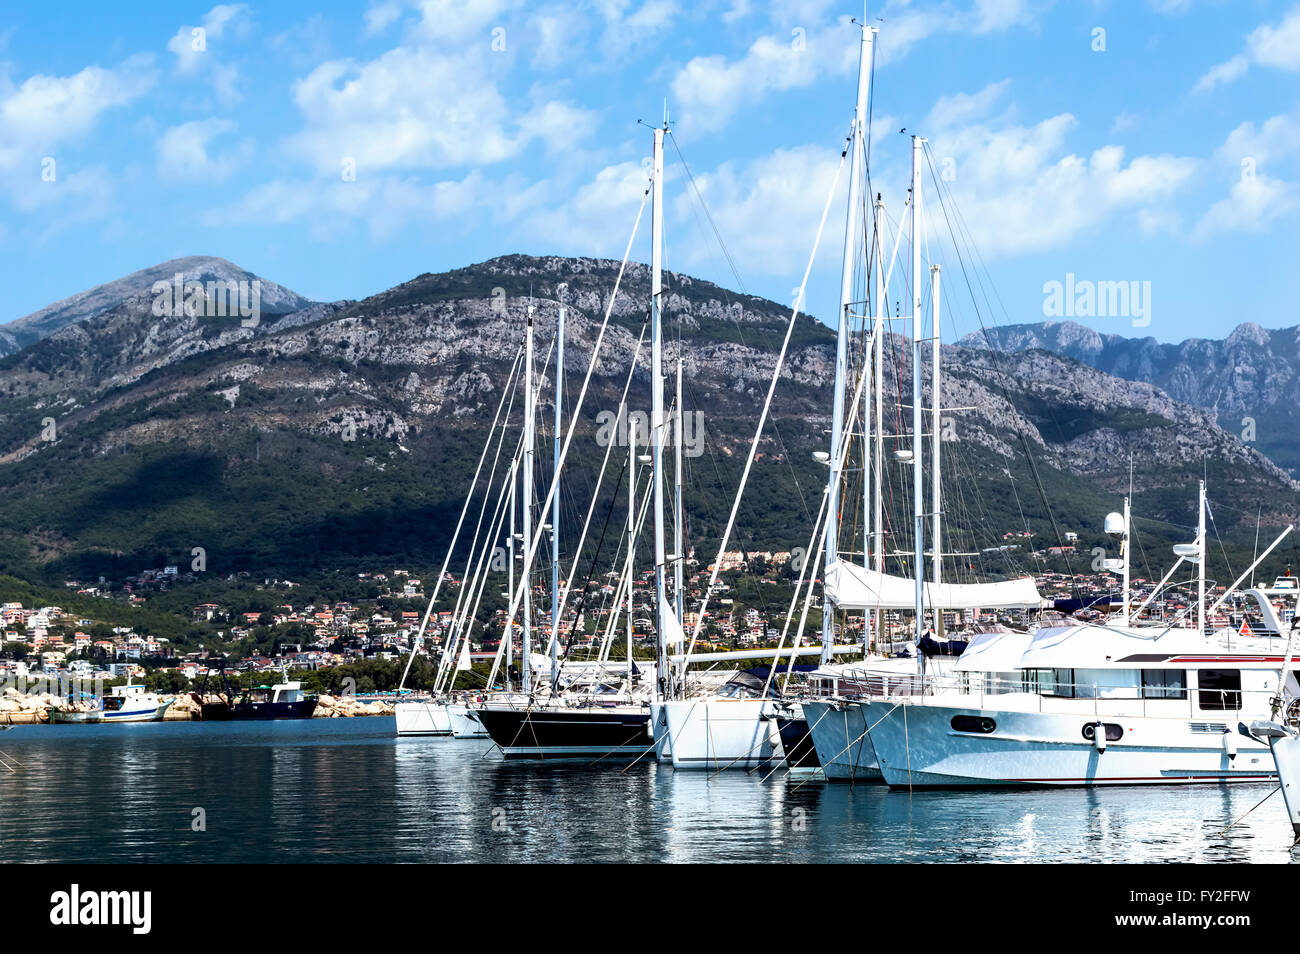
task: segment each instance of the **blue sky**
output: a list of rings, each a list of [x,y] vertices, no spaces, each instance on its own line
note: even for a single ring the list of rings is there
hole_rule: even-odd
[[[516,0],[130,4],[7,2],[0,22],[0,322],[85,288],[182,254],[217,254],[315,299],[360,298],[413,277],[515,251],[620,257],[642,192],[652,123],[668,101],[677,140],[748,291],[788,302],[803,270],[852,110],[859,5],[807,0],[680,3],[675,0]],[[1048,281],[1150,281],[1150,325],[1136,329],[1126,316],[1084,320],[1102,331],[1161,338],[1222,337],[1243,320],[1278,328],[1300,323],[1293,304],[1300,295],[1300,3],[1257,0],[952,0],[870,3],[867,17],[878,29],[872,180],[896,220],[907,184],[909,144],[900,127],[928,136],[997,290],[996,322],[1042,320]],[[667,266],[736,286],[669,147]],[[828,317],[836,297],[842,213],[836,205],[810,285],[810,310]],[[942,256],[937,238],[932,252],[945,265],[946,335],[974,329],[955,261]],[[648,228],[633,253],[648,260]]]

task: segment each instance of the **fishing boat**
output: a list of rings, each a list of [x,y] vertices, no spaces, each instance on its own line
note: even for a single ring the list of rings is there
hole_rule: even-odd
[[[132,685],[128,681],[128,685],[111,687],[108,694],[99,699],[94,707],[86,710],[57,707],[51,708],[49,718],[51,723],[128,723],[161,721],[166,711],[174,700],[164,700],[157,694],[148,690],[142,685]]]
[[[298,719],[311,718],[317,705],[316,695],[303,692],[301,682],[287,680],[287,674],[283,669],[281,682],[274,685],[264,685],[245,690],[237,690],[232,687],[223,669],[219,671],[226,692],[217,694],[214,701],[204,691],[209,673],[205,675],[198,691],[192,694],[200,709],[200,718],[206,721],[236,721]]]

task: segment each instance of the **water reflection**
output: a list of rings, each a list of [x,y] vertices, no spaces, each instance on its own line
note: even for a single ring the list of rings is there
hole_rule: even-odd
[[[0,773],[0,861],[206,862],[357,861],[500,861],[922,862],[927,861],[1285,862],[1291,860],[1292,835],[1279,798],[1265,799],[1273,785],[985,792],[890,792],[878,785],[826,785],[778,772],[677,773],[646,760],[628,768],[602,763],[504,763],[480,741],[394,738],[391,719],[356,719],[235,725],[170,723],[152,725],[19,727],[0,738],[5,753],[26,763],[18,774]],[[196,809],[201,809],[207,830],[197,830]]]

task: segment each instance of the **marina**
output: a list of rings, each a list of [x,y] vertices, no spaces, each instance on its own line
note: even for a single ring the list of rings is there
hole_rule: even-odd
[[[1180,789],[1174,799],[1153,798],[1150,790],[892,793],[883,786],[807,784],[779,773],[764,783],[758,773],[676,772],[649,759],[627,770],[573,762],[543,766],[483,757],[484,743],[446,739],[397,739],[391,718],[263,723],[167,723],[106,728],[20,726],[5,734],[0,748],[29,767],[17,776],[3,770],[7,804],[0,814],[0,860],[7,862],[157,862],[183,855],[191,863],[363,862],[675,862],[710,857],[721,862],[864,863],[879,862],[1194,862],[1289,863],[1292,827],[1275,798],[1226,833],[1222,832],[1270,791],[1267,784]],[[191,831],[195,808],[205,808],[206,831]],[[207,781],[215,774],[225,780],[227,794],[215,793]],[[56,816],[38,808],[57,798],[61,809]]]
[[[221,3],[161,12],[72,1],[64,17],[19,0],[0,17],[0,322],[0,863],[18,865],[10,905],[25,940],[100,944],[149,935],[173,947],[225,930],[282,944],[374,943],[365,915],[410,920],[409,876],[362,864],[562,865],[573,879],[524,870],[419,890],[408,932],[422,929],[444,895],[529,911],[591,907],[580,865],[981,865],[969,870],[828,871],[836,901],[851,877],[868,883],[840,926],[860,944],[906,905],[922,945],[982,932],[1106,942],[1105,930],[1186,928],[1219,947],[1289,915],[1287,878],[1262,868],[1300,861],[1300,329],[1295,316],[1300,209],[1300,0],[1072,4],[1021,0],[721,3],[398,0]],[[777,871],[780,924],[816,890]],[[1096,865],[1063,889],[1036,868]],[[600,914],[628,920],[599,870]],[[717,906],[721,881],[690,899]]]

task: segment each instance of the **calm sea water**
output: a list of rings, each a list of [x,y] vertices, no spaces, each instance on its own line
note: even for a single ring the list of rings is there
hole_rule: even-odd
[[[869,785],[851,787],[726,771],[714,779],[642,762],[626,771],[608,764],[508,763],[484,755],[489,742],[396,738],[390,717],[250,724],[182,723],[105,726],[31,726],[0,733],[0,753],[24,763],[15,775],[0,767],[0,861],[107,862],[763,861],[1287,862],[1293,838],[1278,794],[1226,834],[1219,832],[1273,790],[1271,784],[1197,788],[1078,790],[990,793],[900,793]],[[206,831],[192,830],[200,807]]]

